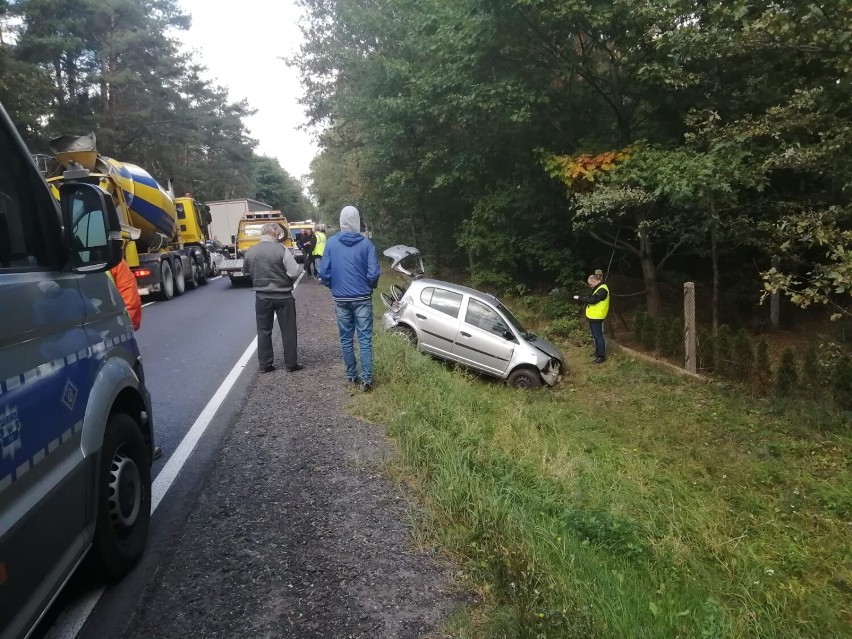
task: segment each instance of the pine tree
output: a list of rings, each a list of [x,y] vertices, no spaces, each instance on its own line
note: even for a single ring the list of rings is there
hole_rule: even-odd
[[[843,411],[852,412],[852,359],[848,356],[844,356],[840,358],[835,366],[832,383],[832,387],[834,400],[838,407]]]
[[[786,348],[783,352],[780,364],[776,374],[776,393],[781,397],[787,397],[794,393],[798,385],[798,375],[794,351],[790,348]]]

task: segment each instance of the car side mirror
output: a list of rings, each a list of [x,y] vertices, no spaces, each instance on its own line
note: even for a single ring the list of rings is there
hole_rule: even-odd
[[[91,183],[63,183],[59,188],[63,227],[63,242],[70,255],[72,270],[76,273],[88,273],[103,272],[117,265],[123,259],[123,243],[119,218],[111,197],[99,187]]]

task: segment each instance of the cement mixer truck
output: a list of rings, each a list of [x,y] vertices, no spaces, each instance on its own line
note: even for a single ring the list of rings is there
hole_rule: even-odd
[[[97,184],[113,198],[121,222],[125,259],[136,277],[140,295],[154,294],[165,300],[184,293],[186,289],[205,284],[216,270],[206,243],[211,218],[209,208],[189,195],[176,198],[140,167],[102,156],[97,152],[95,134],[84,136],[61,136],[49,142],[60,169],[47,179],[58,199],[58,185],[64,182],[83,182]]]

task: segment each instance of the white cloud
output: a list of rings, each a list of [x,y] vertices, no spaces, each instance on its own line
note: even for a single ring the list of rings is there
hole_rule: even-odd
[[[192,26],[189,31],[176,33],[188,49],[197,50],[196,60],[207,66],[209,78],[228,89],[231,100],[247,99],[249,105],[258,112],[246,121],[252,136],[259,141],[257,152],[275,157],[290,174],[300,179],[309,172],[309,164],[317,152],[310,133],[299,129],[306,121],[303,108],[298,102],[302,92],[297,70],[289,67],[282,58],[296,53],[302,41],[298,23],[302,11],[293,0],[243,0],[227,4],[205,0],[179,0],[181,7],[192,16]]]

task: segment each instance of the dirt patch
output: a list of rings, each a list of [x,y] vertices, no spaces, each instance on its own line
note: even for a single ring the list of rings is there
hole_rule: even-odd
[[[343,412],[351,390],[345,386],[330,298],[326,288],[307,280],[297,290],[300,360],[306,368],[294,374],[279,370],[259,377],[251,390],[244,410],[230,431],[177,544],[164,558],[155,578],[140,602],[124,636],[130,638],[243,637],[402,638],[437,637],[443,621],[458,604],[448,592],[450,569],[412,547],[408,525],[410,505],[398,488],[388,483],[382,467],[392,453],[382,427],[352,419]],[[283,367],[280,334],[276,334],[276,365]]]

